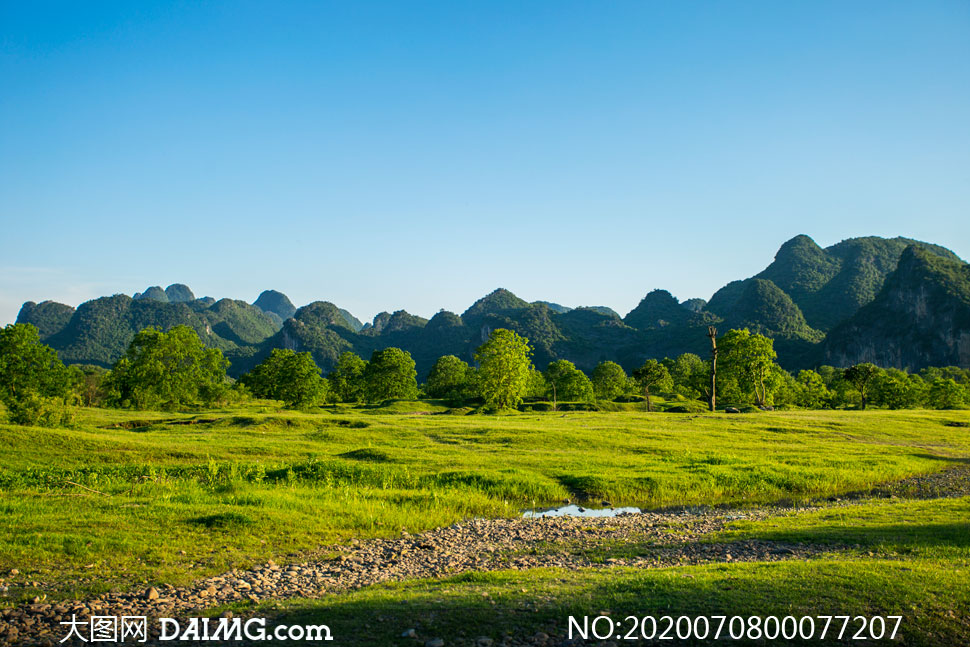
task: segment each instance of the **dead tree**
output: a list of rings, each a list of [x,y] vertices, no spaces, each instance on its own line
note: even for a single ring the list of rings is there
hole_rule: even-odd
[[[709,410],[713,413],[716,409],[716,373],[718,350],[716,344],[717,331],[715,327],[709,325],[708,332],[708,337],[710,338],[712,347],[711,354],[710,386],[709,397]]]

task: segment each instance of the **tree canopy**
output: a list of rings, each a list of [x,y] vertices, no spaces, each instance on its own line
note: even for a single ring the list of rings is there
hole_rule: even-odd
[[[153,328],[146,328],[135,335],[125,355],[115,364],[107,381],[110,401],[116,405],[141,409],[167,409],[196,404],[210,405],[224,397],[227,392],[227,378],[226,373],[229,363],[218,349],[206,348],[194,330],[180,324],[166,332]]]
[[[452,400],[458,400],[464,397],[468,389],[469,365],[459,358],[453,355],[446,355],[439,358],[432,367],[425,386],[427,395],[434,398],[442,398]]]
[[[860,363],[846,369],[843,375],[844,379],[855,387],[859,392],[861,396],[861,408],[866,409],[868,402],[870,385],[879,372],[879,368],[871,363]]]
[[[757,404],[763,406],[767,405],[772,384],[770,380],[777,355],[773,347],[773,340],[760,334],[753,334],[747,329],[731,329],[718,342],[721,360],[721,371],[718,375],[733,378],[742,393],[753,393]]]
[[[376,351],[372,354],[371,358],[364,371],[364,390],[366,399],[370,402],[378,402],[391,399],[417,399],[417,388],[415,363],[410,354],[398,348],[391,347]]]
[[[554,408],[559,399],[567,401],[591,401],[593,397],[593,389],[589,378],[571,362],[567,360],[557,360],[550,363],[543,375],[548,386],[549,391],[553,398]]]
[[[592,383],[594,391],[596,397],[602,400],[612,400],[619,396],[625,390],[628,378],[622,367],[617,363],[610,361],[604,361],[597,365],[592,374]]]
[[[643,390],[646,398],[647,411],[652,411],[651,394],[651,389],[662,390],[668,389],[672,387],[672,382],[667,368],[661,363],[654,359],[650,359],[645,361],[642,366],[634,371],[632,375]]]
[[[65,397],[70,393],[74,380],[75,373],[66,367],[52,348],[40,342],[38,329],[30,324],[9,324],[0,331],[0,397],[4,402],[13,401],[30,392],[49,397],[61,396]]]
[[[309,352],[298,353],[288,349],[273,349],[269,357],[240,379],[256,397],[283,401],[286,408],[307,409],[324,401],[328,391],[328,382],[320,375],[320,371]]]
[[[62,422],[61,407],[71,394],[75,383],[80,379],[80,371],[65,366],[52,348],[40,342],[38,329],[31,324],[9,324],[0,331],[0,399],[8,408],[11,421],[17,424],[38,424],[53,426]]]
[[[345,351],[340,356],[334,368],[327,378],[330,383],[331,390],[338,399],[343,402],[358,402],[364,398],[364,374],[368,363],[352,351]]]
[[[531,359],[532,351],[528,340],[511,330],[500,328],[492,331],[487,340],[476,351],[475,358],[479,365],[478,380],[481,395],[487,407],[500,409],[513,408],[521,402],[529,382],[532,365]]]

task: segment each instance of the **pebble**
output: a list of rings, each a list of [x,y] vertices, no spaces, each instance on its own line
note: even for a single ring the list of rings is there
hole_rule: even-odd
[[[354,540],[348,545],[321,547],[321,557],[303,556],[307,561],[285,565],[285,569],[272,560],[249,571],[235,570],[182,587],[160,584],[138,593],[111,593],[88,600],[41,604],[43,597],[35,596],[30,603],[0,610],[0,644],[16,642],[27,645],[53,644],[46,636],[64,636],[58,623],[76,614],[79,620],[107,611],[125,611],[125,615],[169,616],[197,615],[204,609],[244,598],[257,603],[267,599],[308,598],[365,587],[381,582],[428,578],[463,572],[558,567],[569,569],[629,567],[651,569],[676,565],[726,562],[802,560],[850,546],[798,544],[751,539],[722,544],[697,541],[740,517],[737,510],[690,509],[639,513],[603,518],[552,517],[544,519],[475,519],[413,536],[405,532],[393,539]],[[901,481],[876,490],[876,496],[922,498],[970,494],[970,466]],[[625,541],[635,541],[644,549],[641,555],[592,562],[588,552]],[[555,645],[564,644],[543,631],[501,645]],[[796,514],[826,507],[848,507],[867,500],[849,493],[841,501],[798,507]],[[744,510],[744,519],[761,520],[792,509],[764,507]],[[491,647],[495,641],[484,635],[473,642],[478,647]],[[446,641],[441,637],[427,640],[424,646],[443,647]],[[401,636],[418,640],[417,630],[411,627]],[[20,575],[18,569],[11,569],[10,576]],[[221,617],[232,617],[228,610]]]

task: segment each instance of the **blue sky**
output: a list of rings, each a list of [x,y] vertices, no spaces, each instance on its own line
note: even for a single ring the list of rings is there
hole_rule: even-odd
[[[442,307],[458,312],[500,285],[527,299],[610,306],[625,314],[652,288],[667,288],[679,298],[706,297],[727,281],[752,275],[769,263],[781,242],[803,232],[825,246],[856,235],[903,235],[939,243],[970,259],[970,2],[309,2],[57,3],[0,1],[0,323],[12,322],[23,300],[55,299],[74,305],[89,298],[183,281],[201,295],[252,300],[265,288],[281,289],[298,305],[319,299],[332,301],[363,318],[402,308],[428,317]]]

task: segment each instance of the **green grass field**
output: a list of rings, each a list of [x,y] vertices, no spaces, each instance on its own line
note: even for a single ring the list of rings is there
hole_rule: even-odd
[[[777,412],[729,416],[623,412],[532,413],[503,416],[451,415],[437,403],[397,403],[385,408],[335,408],[311,415],[280,411],[267,404],[190,415],[82,409],[75,429],[49,429],[0,426],[3,457],[0,467],[0,573],[15,568],[27,575],[27,586],[13,586],[3,599],[8,604],[42,592],[52,599],[78,596],[145,582],[183,583],[202,576],[346,540],[424,530],[475,516],[513,516],[534,505],[565,500],[602,500],[650,507],[701,504],[748,504],[815,497],[868,489],[881,482],[942,469],[970,456],[969,430],[945,424],[964,414],[949,412]]]
[[[843,645],[856,644],[898,644],[930,647],[970,645],[970,497],[929,501],[881,500],[856,506],[781,516],[758,522],[736,521],[731,529],[710,537],[710,541],[729,542],[751,538],[807,543],[830,549],[812,560],[769,563],[706,564],[650,570],[617,568],[570,571],[551,569],[464,574],[446,578],[388,584],[323,599],[265,603],[254,611],[273,617],[273,624],[328,624],[338,644],[369,645],[410,645],[412,641],[400,637],[400,627],[415,628],[421,637],[446,636],[449,644],[475,645],[480,636],[499,642],[506,636],[532,636],[539,632],[558,637],[568,636],[569,617],[607,615],[621,624],[620,635],[626,635],[637,627],[629,617],[734,616],[814,617],[820,632],[825,621],[819,615],[850,616],[849,629],[841,636],[839,619],[824,637],[819,633],[811,640],[766,640],[678,641],[671,644]],[[857,616],[901,616],[896,642],[852,639],[863,626]]]

